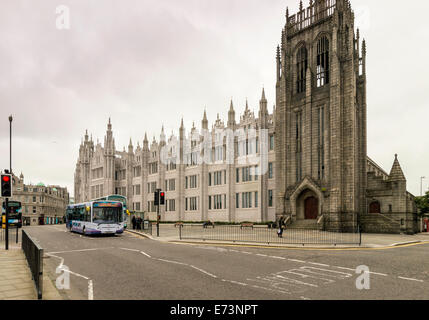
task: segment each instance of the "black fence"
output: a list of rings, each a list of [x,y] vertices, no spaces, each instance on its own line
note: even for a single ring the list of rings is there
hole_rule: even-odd
[[[133,228],[133,225],[128,225],[128,229],[136,231],[145,233],[151,235],[153,234],[153,231],[154,229],[156,233],[156,223],[148,221],[149,220],[141,220],[143,221],[138,221]]]
[[[241,225],[215,225],[211,226],[197,225],[190,225],[184,224],[179,229],[179,236],[181,240],[225,241],[230,242],[260,243],[275,244],[312,245],[361,245],[361,234],[359,228],[356,228],[350,232],[343,232],[316,230],[288,228],[284,229],[282,235],[277,228],[269,228],[265,226]]]
[[[37,293],[39,300],[42,299],[43,287],[43,256],[44,250],[25,232],[27,231],[22,230],[22,249],[24,252],[27,261],[31,271],[33,280],[34,280]]]

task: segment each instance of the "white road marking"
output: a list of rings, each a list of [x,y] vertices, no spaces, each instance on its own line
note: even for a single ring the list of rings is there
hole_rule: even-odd
[[[409,278],[398,276],[398,278],[405,280],[420,282],[424,282],[424,280],[415,279],[413,278]]]
[[[222,279],[223,282],[230,282],[230,283],[239,285],[243,286],[247,286],[248,284],[240,282],[229,280]]]
[[[189,266],[203,273],[208,275],[213,278],[217,278],[217,276],[210,273],[206,271],[192,265]]]
[[[327,267],[331,267],[329,265],[325,264],[311,262],[307,262],[310,264],[320,266]]]
[[[175,261],[167,260],[166,259],[154,258],[156,260],[162,261],[164,262],[176,264],[188,266],[188,264]]]
[[[118,249],[129,251],[136,252],[140,252],[140,250],[134,249],[124,248],[120,248]]]
[[[49,254],[61,254],[66,253],[81,252],[94,251],[108,249],[113,249],[113,247],[108,247],[106,248],[100,248],[86,249],[72,250],[68,251],[52,252],[46,253]]]
[[[389,275],[381,273],[373,272],[369,271],[371,272],[368,273],[381,276],[387,276]]]
[[[333,267],[345,270],[354,271],[355,273],[356,269],[354,269],[345,267],[335,266]]]
[[[308,262],[300,260],[294,259],[287,259],[290,261],[300,263],[306,263]]]
[[[140,251],[140,253],[148,257],[148,258],[152,258],[150,255],[142,251]]]
[[[283,276],[280,275],[276,275],[276,277],[287,281],[285,282],[290,282],[294,284],[301,285],[309,286],[314,287],[318,287],[318,285],[310,283],[308,283],[298,280]],[[291,271],[286,272],[282,272],[285,273],[297,275],[303,276],[301,277],[303,278],[314,278],[312,277],[307,275],[303,275],[298,273],[294,273],[292,269]]]
[[[265,257],[269,257],[267,255],[263,254],[255,254],[258,256]]]
[[[270,258],[277,259],[286,260],[286,258],[277,256],[269,256]]]
[[[93,282],[94,281],[90,280],[88,282],[88,300],[93,300]]]
[[[356,269],[344,267],[338,266],[332,266],[339,269],[341,269],[351,271],[357,272],[356,271]],[[388,276],[387,274],[374,272],[371,271],[368,273],[381,276]]]

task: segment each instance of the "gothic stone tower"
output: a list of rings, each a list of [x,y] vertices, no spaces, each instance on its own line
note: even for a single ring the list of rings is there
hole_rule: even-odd
[[[291,17],[286,11],[286,25],[282,32],[281,46],[277,47],[276,124],[276,216],[290,216],[292,221],[301,220],[312,220],[316,223],[323,214],[326,228],[335,231],[347,231],[357,224],[359,213],[365,211],[366,171],[366,106],[365,41],[362,45],[362,56],[359,47],[359,31],[354,32],[354,15],[349,0],[311,0],[308,8],[303,8],[301,0],[299,12]]]

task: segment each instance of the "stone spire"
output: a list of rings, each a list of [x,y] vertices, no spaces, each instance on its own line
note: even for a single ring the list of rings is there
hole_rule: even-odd
[[[395,154],[395,159],[389,176],[389,180],[392,181],[406,181],[406,179],[399,163],[397,154]]]
[[[228,128],[233,128],[235,125],[235,109],[234,111],[233,102],[231,98],[230,109],[228,113]]]
[[[160,136],[160,142],[165,142],[166,138],[166,136],[164,130],[164,125],[162,125],[162,128]]]
[[[204,113],[202,123],[202,129],[203,129],[207,130],[208,128],[208,122],[206,112],[206,110],[204,110]]]
[[[262,92],[262,96],[260,102],[260,106],[259,117],[268,115],[267,102],[265,95],[265,91],[263,87]]]
[[[149,144],[147,136],[147,134],[145,131],[145,135],[143,143],[143,149],[144,151],[148,151],[149,149]]]
[[[132,140],[130,137],[130,140],[128,148],[128,153],[133,153],[133,149]]]

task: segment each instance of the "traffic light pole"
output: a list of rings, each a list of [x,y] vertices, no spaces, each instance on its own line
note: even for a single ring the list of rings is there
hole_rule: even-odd
[[[9,248],[9,225],[8,221],[9,219],[8,215],[9,207],[8,203],[8,199],[6,196],[5,201],[5,217],[6,221],[5,238],[5,250],[8,250]]]
[[[157,237],[159,237],[159,221],[160,223],[159,219],[160,215],[159,216],[160,206],[158,203],[157,210]]]

